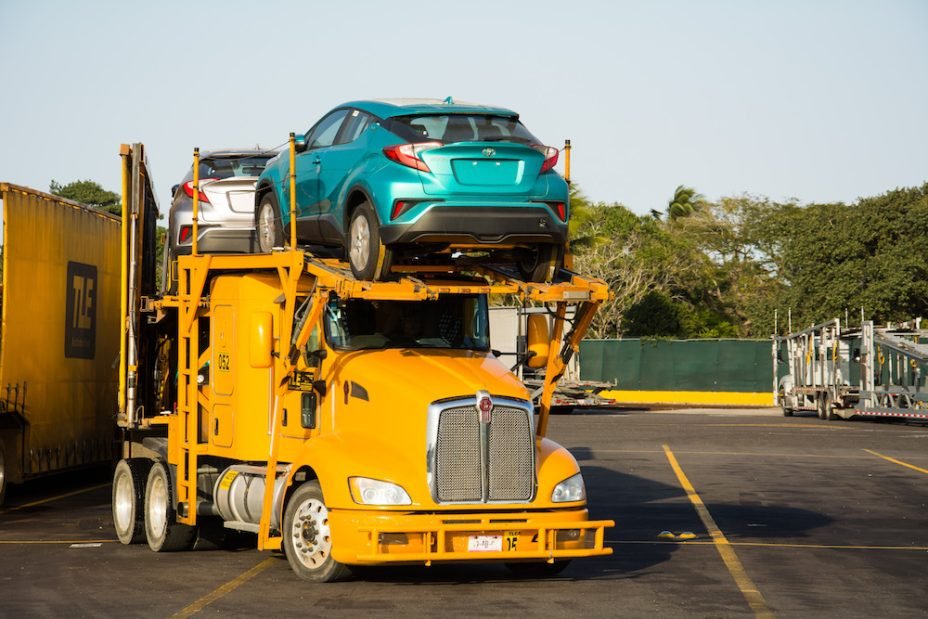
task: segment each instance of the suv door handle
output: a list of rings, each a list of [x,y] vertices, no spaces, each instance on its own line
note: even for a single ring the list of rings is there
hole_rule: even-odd
[[[321,165],[321,158],[318,156],[316,156],[313,160],[312,164],[313,163],[315,165]]]

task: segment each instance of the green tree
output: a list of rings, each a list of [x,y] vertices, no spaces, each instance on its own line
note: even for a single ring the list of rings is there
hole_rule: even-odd
[[[928,183],[916,188],[897,189],[876,197],[864,198],[852,204],[777,205],[761,215],[755,223],[757,236],[764,239],[757,246],[783,286],[781,316],[787,309],[792,311],[794,328],[849,314],[857,317],[862,307],[865,316],[878,322],[899,321],[928,314],[928,264],[924,257],[924,248],[928,243]]]
[[[117,215],[121,215],[121,198],[119,194],[104,189],[99,183],[89,180],[79,180],[63,185],[52,179],[49,190],[54,195],[71,200]]]
[[[668,204],[667,211],[668,219],[672,221],[682,217],[687,217],[702,210],[706,203],[705,198],[694,189],[680,184],[676,189],[673,197]]]

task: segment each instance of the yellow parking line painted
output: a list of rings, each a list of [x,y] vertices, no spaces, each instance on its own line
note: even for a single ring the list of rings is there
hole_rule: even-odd
[[[197,613],[208,605],[226,595],[232,591],[253,578],[266,569],[277,563],[277,559],[273,558],[267,558],[240,575],[210,592],[173,615],[171,619],[180,619],[189,617]]]
[[[54,544],[78,544],[101,543],[114,543],[118,540],[106,539],[98,539],[94,540],[0,540],[0,545],[31,545]]]
[[[928,552],[928,546],[876,546],[854,545],[831,545],[761,542],[728,542],[733,547],[767,547],[774,548],[824,550],[910,551]],[[641,540],[607,540],[606,543],[616,545],[676,545],[683,546],[687,545],[708,546],[715,545],[715,542],[694,540],[685,541]]]
[[[715,546],[732,577],[748,604],[757,617],[774,617],[773,613],[767,605],[765,599],[747,574],[730,543],[724,534],[717,525],[700,497],[686,476],[669,446],[664,444],[663,449],[668,460],[681,485],[711,537]]]
[[[5,509],[0,509],[0,513],[11,512],[31,507],[50,502],[102,488],[110,485],[110,482],[100,484],[67,493],[39,500]]]
[[[779,428],[817,430],[852,430],[853,428],[837,426],[814,425],[810,424],[784,423],[779,424],[763,423],[718,423],[716,424],[704,424],[705,426],[714,427],[754,427]]]
[[[835,455],[782,453],[772,452],[733,452],[711,451],[677,451],[678,454],[697,455],[736,456],[765,457],[790,458],[843,459],[850,459],[859,460],[859,456],[851,455]],[[596,455],[603,454],[659,454],[664,452],[660,450],[615,450],[591,448]]]
[[[924,474],[928,474],[928,469],[925,469],[879,453],[869,449],[865,449],[863,450],[873,455],[898,465],[909,468],[916,471],[920,472]]]

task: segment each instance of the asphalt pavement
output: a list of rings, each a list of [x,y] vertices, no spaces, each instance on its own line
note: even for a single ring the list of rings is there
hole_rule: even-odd
[[[298,581],[281,555],[256,551],[246,538],[238,548],[155,554],[144,545],[126,546],[117,543],[111,520],[109,474],[104,470],[69,475],[12,488],[0,516],[0,617],[74,617],[255,616],[350,617],[421,616],[722,617],[735,616],[898,617],[928,615],[928,426],[891,423],[825,421],[810,417],[786,418],[768,410],[593,411],[553,417],[548,435],[570,449],[582,464],[592,517],[614,519],[617,526],[606,534],[613,556],[574,561],[559,577],[537,580],[515,578],[503,566],[466,564],[369,568],[342,584],[314,585]]]

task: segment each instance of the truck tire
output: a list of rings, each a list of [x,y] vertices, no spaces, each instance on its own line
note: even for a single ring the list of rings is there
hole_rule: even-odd
[[[191,547],[196,537],[196,528],[177,523],[175,510],[173,504],[173,489],[169,472],[164,462],[156,462],[152,466],[147,478],[144,506],[145,531],[148,544],[153,551],[159,552],[183,550]]]
[[[145,540],[145,528],[144,503],[147,478],[153,462],[146,458],[127,459],[121,459],[117,464],[114,471],[112,489],[112,513],[114,525],[119,541],[123,544],[138,544]]]
[[[392,251],[382,244],[377,217],[370,203],[366,201],[359,205],[353,212],[349,224],[346,252],[352,272],[357,279],[372,281],[381,281],[387,278],[391,270],[393,255]]]
[[[270,253],[274,247],[284,247],[284,238],[281,217],[273,189],[262,196],[255,218],[255,226],[258,248],[260,253]]]
[[[835,419],[831,411],[832,404],[830,394],[825,393],[818,396],[816,400],[816,409],[818,418],[824,420]]]
[[[825,419],[829,421],[833,421],[839,419],[839,416],[835,412],[835,406],[834,402],[829,394],[826,399],[825,406]]]
[[[540,244],[533,250],[526,250],[517,262],[517,267],[523,279],[535,283],[545,283],[553,280],[563,261],[563,252],[559,246],[552,244]]]
[[[561,573],[570,564],[570,560],[557,560],[552,563],[542,562],[516,562],[506,563],[506,567],[516,576],[522,578],[539,578],[552,577]]]
[[[283,550],[292,569],[301,579],[313,582],[332,582],[343,579],[350,574],[350,570],[344,565],[336,561],[331,554],[333,544],[328,523],[328,513],[320,485],[315,479],[302,484],[288,500],[284,515],[283,534]]]

